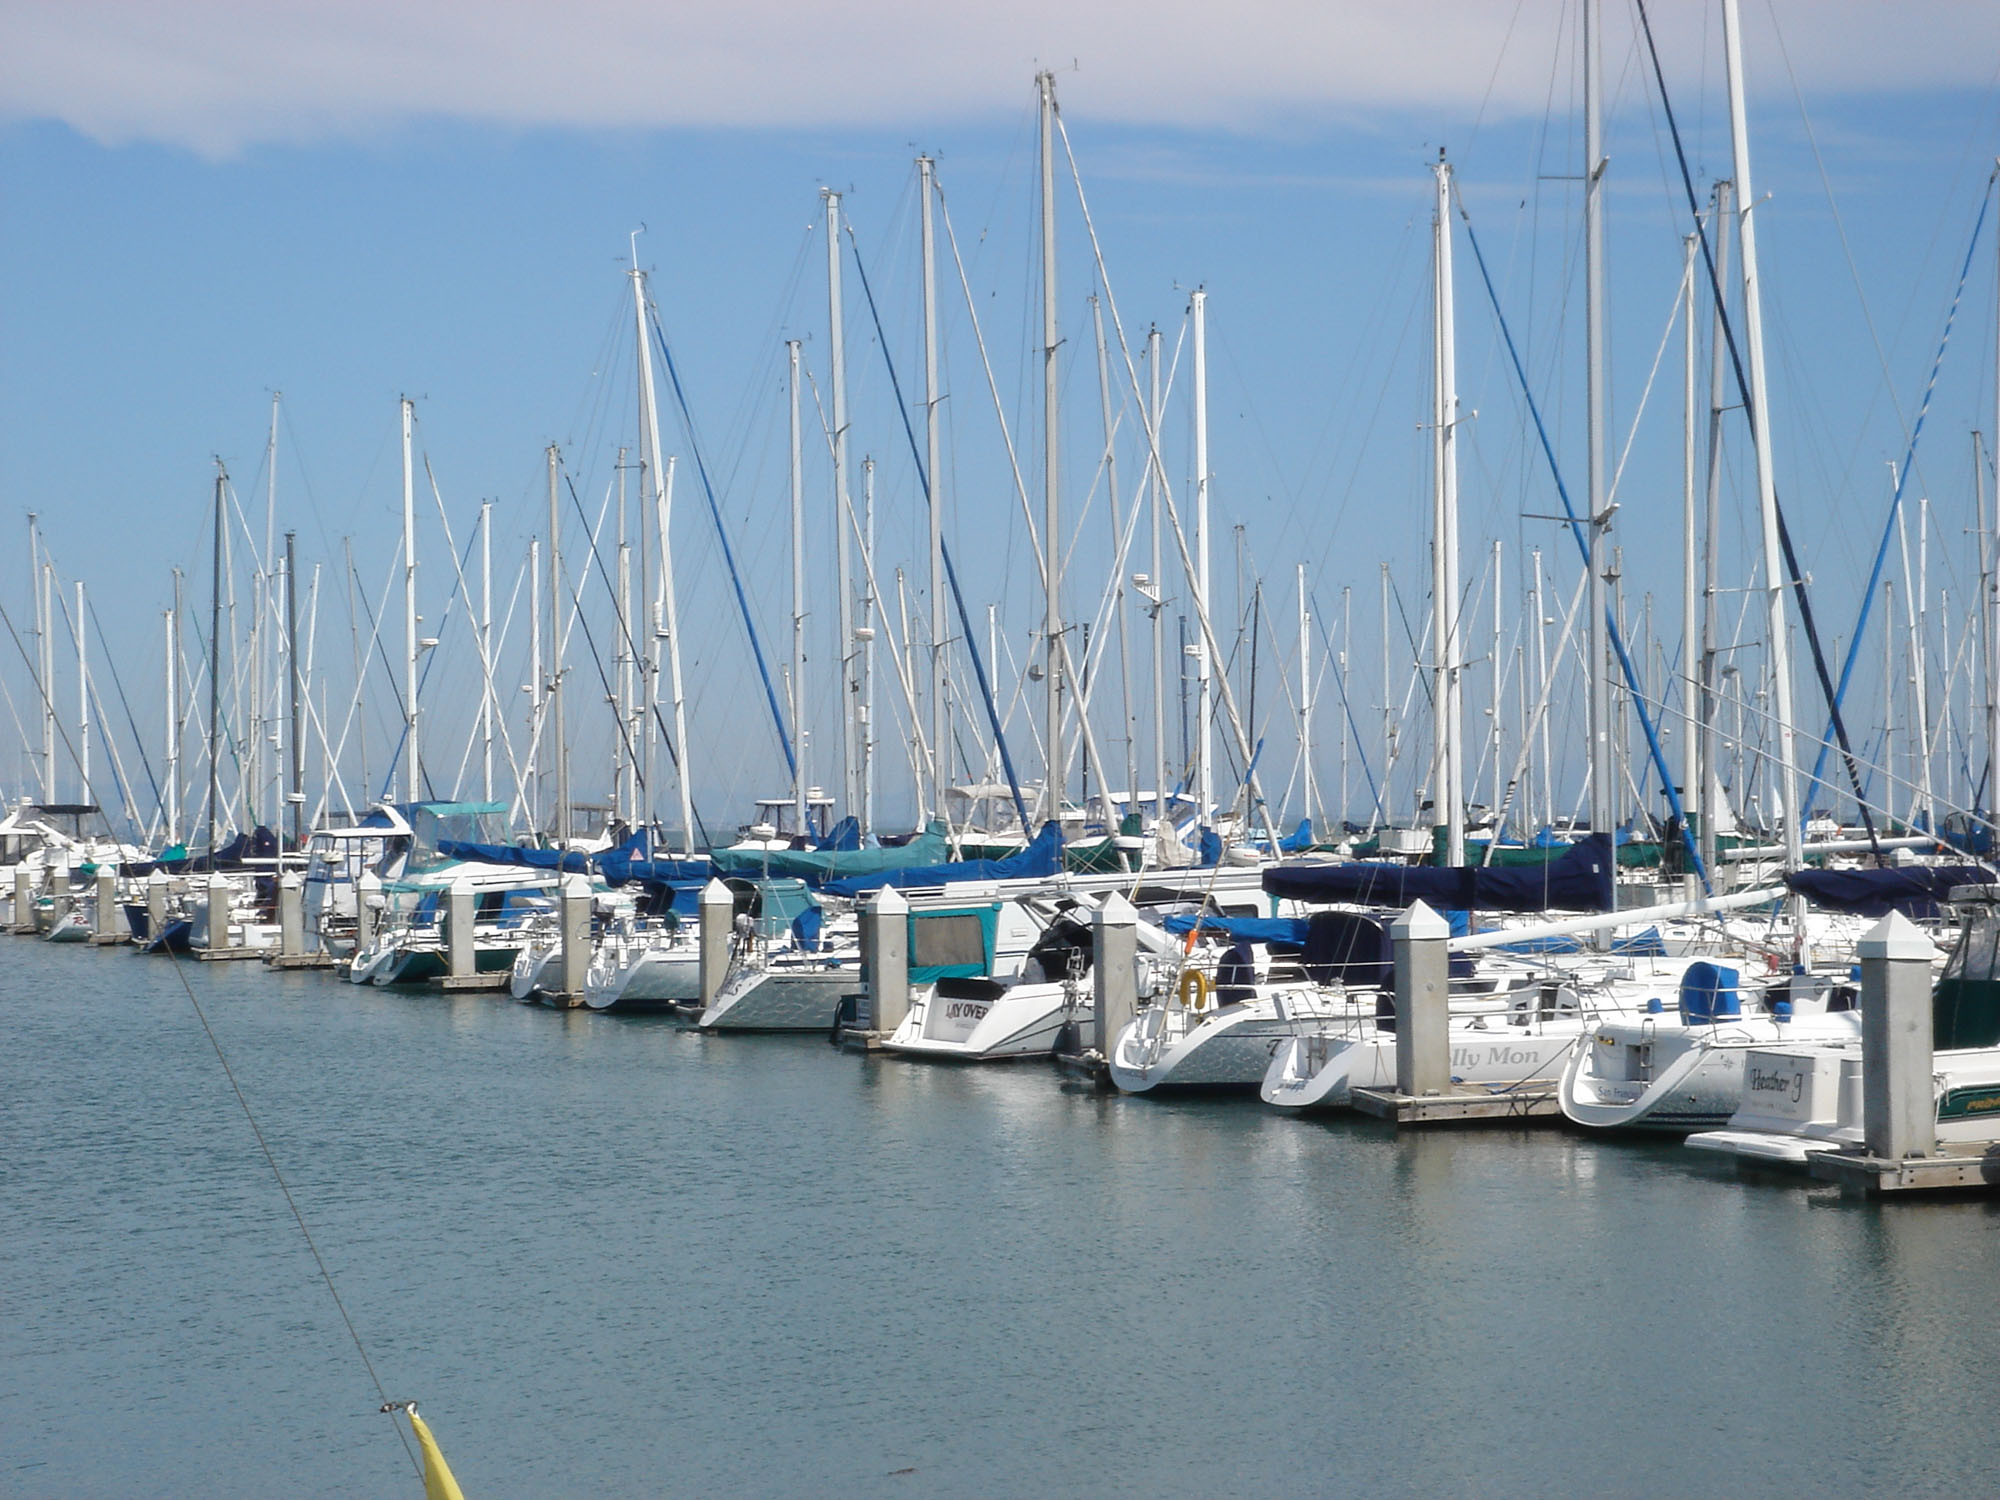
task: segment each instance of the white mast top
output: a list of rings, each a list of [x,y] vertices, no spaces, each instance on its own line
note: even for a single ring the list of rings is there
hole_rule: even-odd
[[[419,748],[418,679],[417,665],[419,652],[416,594],[415,517],[412,458],[413,401],[406,397],[400,401],[402,461],[405,645],[405,766],[403,789],[405,802],[416,802],[422,798]]]
[[[1742,77],[1740,27],[1736,0],[1723,0],[1724,39],[1743,288],[1745,333],[1765,576],[1767,652],[1771,670],[1778,741],[1777,756],[1786,865],[1795,870],[1801,861],[1803,811],[1800,807],[1785,602],[1786,575],[1779,535],[1771,429],[1764,353],[1754,211],[1757,201],[1751,178]]]
[[[1434,220],[1434,329],[1433,454],[1434,469],[1433,610],[1434,694],[1437,760],[1435,787],[1440,825],[1444,831],[1443,863],[1455,867],[1465,864],[1462,686],[1459,668],[1459,548],[1457,495],[1455,353],[1450,216],[1451,169],[1441,153],[1433,168],[1437,193]]]
[[[1062,631],[1060,601],[1061,563],[1058,456],[1059,418],[1057,368],[1059,341],[1056,294],[1055,221],[1053,150],[1055,95],[1053,73],[1038,74],[1040,136],[1043,372],[1044,382],[1044,472],[1045,642],[1046,648],[1045,817],[1060,819],[1063,790],[1063,716],[1061,694]]]
[[[1586,0],[1583,10],[1585,120],[1586,404],[1587,449],[1588,563],[1590,824],[1593,832],[1615,836],[1617,799],[1612,744],[1610,659],[1604,577],[1609,527],[1605,431],[1608,403],[1604,358],[1604,250],[1601,195],[1607,162],[1602,143],[1602,67],[1600,0]]]

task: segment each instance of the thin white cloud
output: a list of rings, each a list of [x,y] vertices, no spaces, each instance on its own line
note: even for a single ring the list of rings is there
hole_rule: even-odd
[[[616,128],[853,125],[939,126],[1022,107],[1037,64],[1079,69],[1062,83],[1066,109],[1099,119],[1244,130],[1359,119],[1384,110],[1439,111],[1453,121],[1518,114],[1569,98],[1575,6],[1552,0],[1234,0],[1032,0],[956,6],[934,0],[853,0],[841,6],[770,0],[305,0],[0,0],[0,112],[17,119],[56,119],[101,142],[159,141],[224,155],[254,144],[374,134],[420,118],[445,118],[520,127]],[[1881,0],[1780,0],[1775,11],[1802,87],[1821,94],[1988,86],[2000,61],[2000,7],[1978,0],[1907,5]],[[1715,84],[1716,5],[1653,0],[1654,23],[1675,76]],[[1744,0],[1755,74],[1784,89],[1765,4]],[[1630,45],[1631,13],[1612,5],[1606,34],[1614,52]]]

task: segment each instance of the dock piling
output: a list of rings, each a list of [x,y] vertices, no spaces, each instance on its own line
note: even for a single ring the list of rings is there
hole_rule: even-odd
[[[589,877],[575,872],[562,876],[560,895],[561,949],[559,956],[560,972],[560,993],[546,996],[552,1005],[571,1006],[580,1005],[592,951],[592,893]]]
[[[289,871],[281,875],[278,884],[279,925],[280,929],[280,957],[289,959],[302,957],[305,952],[303,897],[303,879],[296,871]]]
[[[1099,1055],[1107,1058],[1120,1032],[1132,1021],[1136,1012],[1137,913],[1128,900],[1114,890],[1091,915],[1093,1000],[1092,1045]]]
[[[470,881],[461,876],[450,887],[447,895],[446,938],[449,977],[462,980],[475,972],[474,927],[476,896]]]
[[[12,930],[16,935],[32,934],[34,930],[34,909],[35,895],[33,873],[24,862],[14,866],[13,879],[13,921]]]
[[[156,868],[145,879],[145,895],[147,915],[147,941],[156,943],[165,932],[168,920],[168,898],[172,881],[164,870]]]
[[[1410,1097],[1443,1093],[1450,1085],[1448,1024],[1448,923],[1420,899],[1392,923],[1395,983],[1397,1092]]]
[[[713,1003],[723,984],[728,968],[733,916],[733,896],[720,879],[711,878],[699,892],[698,905],[699,973],[701,1006],[705,1009]]]
[[[204,948],[211,951],[227,950],[232,946],[230,916],[232,890],[229,880],[218,872],[211,872],[205,884],[204,895]]]
[[[92,942],[100,946],[110,946],[121,942],[120,919],[122,915],[118,899],[116,870],[111,865],[100,865],[95,876],[96,888]]]
[[[1889,1162],[1934,1155],[1937,1143],[1933,1075],[1931,943],[1909,919],[1892,911],[1861,939],[1864,1139],[1869,1155]]]
[[[895,1031],[907,1016],[910,996],[909,965],[909,903],[895,887],[883,886],[864,901],[861,912],[864,982],[869,1004],[869,1028],[885,1037]]]

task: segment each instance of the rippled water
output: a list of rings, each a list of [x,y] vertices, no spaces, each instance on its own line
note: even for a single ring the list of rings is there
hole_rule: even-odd
[[[188,969],[390,1396],[419,1398],[469,1496],[829,1494],[1735,1493],[1987,1492],[2000,1453],[1996,1209],[1968,1202],[1874,1207],[1705,1170],[1677,1148],[1582,1140],[1554,1131],[1401,1136],[1371,1125],[1277,1119],[1251,1103],[1127,1101],[1067,1091],[1041,1066],[966,1070],[853,1058],[812,1039],[706,1038],[664,1022],[366,989],[239,964]],[[25,1495],[415,1495],[409,1462],[168,963],[14,940],[0,948],[0,1494]]]

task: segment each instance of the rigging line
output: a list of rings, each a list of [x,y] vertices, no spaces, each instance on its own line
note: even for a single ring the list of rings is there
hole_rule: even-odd
[[[171,953],[171,966],[184,991],[221,1066],[243,1115],[302,1235],[331,1298],[382,1402],[390,1400],[356,1327],[335,1284],[329,1268],[260,1127],[224,1051],[187,978],[184,967],[186,960],[178,953]],[[399,1423],[396,1429],[407,1456],[421,1479],[423,1469]]]
[[[389,764],[389,778],[393,777],[409,732],[409,718],[406,712],[401,733],[397,736]],[[420,696],[440,654],[435,648],[426,653],[423,667],[417,683],[417,691]],[[439,638],[441,639],[456,607],[457,597],[453,591],[447,591],[447,602],[438,623]],[[462,573],[476,539],[476,532],[469,535],[464,551],[455,555],[455,567]],[[434,799],[437,792],[427,771],[420,763],[417,770],[425,791]],[[387,800],[389,783],[386,779],[380,800]]]
[[[82,685],[86,696],[84,711],[86,718],[94,718],[100,733],[102,745],[110,760],[113,785],[122,802],[125,819],[135,829],[140,825],[137,804],[110,726],[106,721],[103,702],[94,675],[86,674]],[[56,598],[72,639],[82,633],[84,621],[71,616],[69,604],[58,589]],[[79,756],[79,778],[86,796],[94,800],[99,798],[94,781],[84,773]],[[114,660],[99,631],[100,643],[105,645],[106,661]],[[86,600],[85,608],[94,612],[94,606]]]
[[[1891,531],[1896,527],[1916,448],[1925,424],[1972,263],[1992,199],[1995,180],[2000,177],[1999,167],[1989,177],[1934,359],[1900,467],[1881,544],[1867,584],[1859,620],[1843,664],[1835,699],[1835,709],[1843,701],[1859,654],[1873,592],[1879,587]],[[1819,786],[1825,766],[1826,751],[1823,745],[1807,787],[1808,795]]]
[[[729,538],[676,363],[668,344],[657,306],[648,299],[651,329],[660,349],[681,416],[712,521],[729,572],[732,585],[789,774],[797,775],[796,753],[782,713]]]
[[[1664,74],[1644,0],[1635,0],[1663,110],[1674,145],[1684,190],[1715,302],[1715,314],[1722,331],[1739,394],[1754,441],[1762,442],[1734,329],[1715,258],[1701,214],[1678,123],[1665,85]],[[1774,488],[1773,505],[1785,565],[1792,577],[1792,584],[1816,670],[1872,849],[1879,865],[1887,864],[1869,811],[1859,800],[1860,782],[1841,708],[1841,700],[1828,671],[1804,579],[1799,570],[1784,510]],[[1864,596],[1853,641],[1858,645],[1873,598]]]
[[[1582,553],[1586,572],[1590,566],[1590,545],[1584,531],[1585,520],[1577,516],[1538,406],[1528,381],[1471,222],[1462,192],[1457,194],[1457,203],[1466,234],[1538,436],[1571,531]],[[1638,713],[1648,750],[1674,817],[1678,820],[1689,857],[1705,891],[1712,891],[1709,874],[1701,858],[1656,729],[1641,692],[1637,670],[1631,659],[1617,619],[1607,603],[1606,613],[1607,635],[1617,657],[1631,699]],[[1592,672],[1601,670],[1602,663],[1591,663]]]
[[[1004,404],[997,385],[964,263],[960,253],[942,186],[934,177],[934,186],[949,245],[951,249],[996,415],[1038,573],[1046,573],[1042,544],[1036,529],[1012,435],[1006,420]]]
[[[1024,835],[1032,841],[1032,828],[995,702],[961,589],[952,552],[940,536],[940,552],[966,644]],[[926,469],[883,329],[878,308],[850,224],[848,235],[859,277],[877,334],[877,341],[889,374],[896,405],[926,499],[933,493]]]
[[[144,740],[139,731],[115,664],[116,658],[105,635],[92,598],[86,601],[86,609],[91,622],[96,628],[99,641],[104,650],[104,658],[113,678],[114,685],[129,728],[156,801],[164,800],[147,753]]]
[[[589,528],[589,518],[581,503],[574,479],[565,468],[563,477],[579,516],[585,523],[590,553],[608,590],[611,585],[599,551],[596,536]],[[681,760],[670,730],[661,712],[656,694],[650,694],[652,714],[677,775],[684,774]],[[579,606],[574,616],[576,623],[582,625],[593,662],[608,699],[614,697],[585,614]],[[637,767],[638,757],[621,714],[618,718],[621,741],[635,762],[635,774],[642,792],[646,790],[645,776]],[[706,827],[690,787],[689,804],[694,813],[696,828],[689,831],[691,837],[698,833],[704,844],[710,842]],[[628,632],[627,640],[636,654],[637,649]]]

